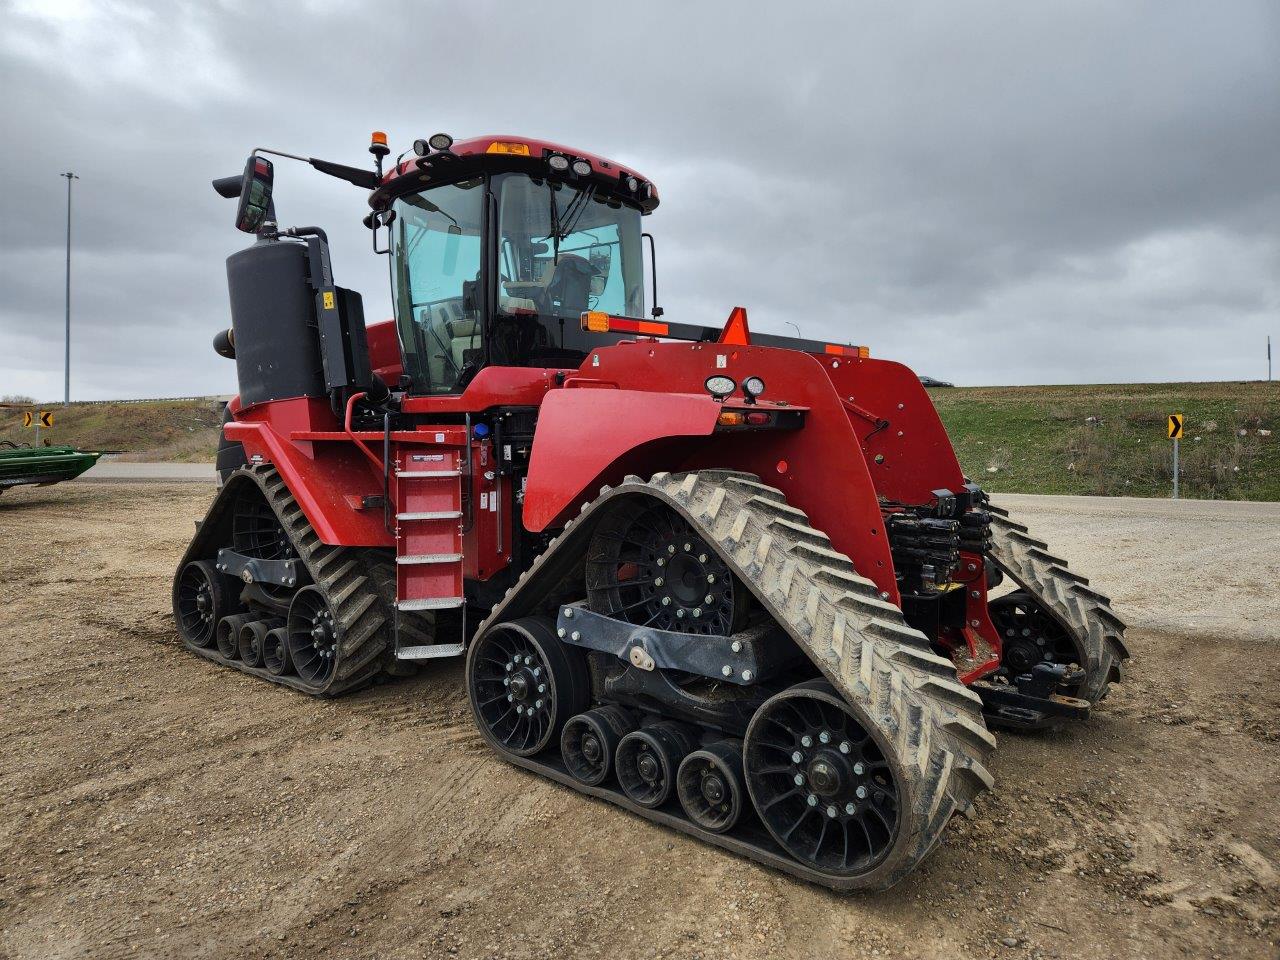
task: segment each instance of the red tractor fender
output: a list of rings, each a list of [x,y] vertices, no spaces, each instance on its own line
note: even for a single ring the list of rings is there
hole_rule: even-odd
[[[382,495],[382,478],[352,442],[296,440],[290,434],[317,430],[332,430],[333,418],[325,402],[303,397],[247,407],[237,413],[238,420],[224,424],[226,438],[242,443],[248,462],[269,462],[279,472],[320,540],[329,545],[393,547],[395,539],[384,529],[382,509],[364,510],[364,498]]]
[[[639,390],[570,388],[549,392],[540,406],[526,486],[523,518],[526,529],[538,533],[566,514],[581,498],[593,499],[601,483],[617,480],[621,464],[637,459],[636,470],[644,469],[635,452],[650,448],[642,460],[661,462],[651,445],[682,437],[707,437],[713,432],[721,406],[708,395],[654,393]]]
[[[736,344],[625,342],[595,350],[583,367],[581,385],[599,389],[573,389],[573,379],[561,390],[549,392],[541,407],[526,490],[524,523],[533,532],[563,525],[582,503],[595,499],[601,485],[618,483],[629,473],[647,478],[654,473],[709,469],[737,470],[757,474],[765,484],[778,488],[830,538],[834,548],[850,557],[858,571],[875,582],[886,598],[898,602],[898,591],[879,502],[857,436],[831,381],[823,373],[818,359],[796,351]],[[723,407],[709,396],[679,392],[722,373],[740,384],[748,376],[760,376],[767,385],[765,401],[782,401],[805,416],[802,428],[753,431],[716,430],[716,420]]]

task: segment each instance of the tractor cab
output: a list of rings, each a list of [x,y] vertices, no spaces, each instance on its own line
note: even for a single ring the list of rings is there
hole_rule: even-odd
[[[373,224],[386,227],[396,326],[403,356],[404,387],[410,395],[458,394],[482,367],[491,365],[553,367],[578,366],[595,346],[616,341],[621,335],[583,331],[580,317],[589,311],[639,319],[646,315],[641,217],[658,204],[653,185],[618,164],[552,144],[485,137],[454,144],[441,134],[430,141],[418,141],[413,159],[400,161],[371,198]]]

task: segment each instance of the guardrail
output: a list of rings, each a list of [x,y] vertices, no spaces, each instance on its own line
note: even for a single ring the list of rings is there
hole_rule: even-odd
[[[232,399],[234,395],[211,395],[209,396],[195,396],[148,398],[73,401],[71,406],[90,405],[162,403],[167,402],[200,401],[218,402],[224,405]],[[38,402],[38,401],[32,404],[24,404],[8,403],[0,404],[0,408],[27,409],[43,407],[53,408],[62,406],[61,401]]]

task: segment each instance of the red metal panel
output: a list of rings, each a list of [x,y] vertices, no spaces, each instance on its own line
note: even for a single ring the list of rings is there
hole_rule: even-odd
[[[294,443],[277,433],[268,422],[247,421],[226,424],[225,431],[228,439],[242,442],[249,461],[256,457],[275,466],[321,540],[332,545],[391,547],[394,542],[383,526],[383,509],[362,510],[353,508],[347,497],[382,496],[382,478],[373,471],[367,459],[350,444],[330,443],[315,445],[308,442]]]
[[[540,532],[580,501],[586,491],[597,489],[608,471],[630,452],[651,442],[674,437],[707,436],[713,432],[720,406],[708,395],[651,392],[647,390],[588,390],[570,389],[553,392],[543,401],[535,433],[523,514],[526,528]],[[655,461],[652,471],[670,468]]]
[[[497,475],[492,441],[486,439],[472,444],[473,471],[471,482],[471,523],[464,535],[464,572],[468,579],[487,580],[510,564],[514,525],[513,521],[514,501],[511,492],[511,479]]]
[[[659,343],[648,341],[599,348],[583,365],[584,374],[621,385],[622,390],[560,391],[547,396],[540,416],[526,498],[525,523],[533,531],[564,520],[576,505],[595,496],[599,483],[614,481],[623,470],[644,475],[659,471],[720,467],[752,471],[786,493],[790,502],[806,512],[817,527],[896,603],[898,595],[884,527],[874,487],[849,418],[818,358],[794,351],[726,344]],[[809,408],[801,430],[711,434],[720,405],[703,396],[688,395],[687,417],[697,410],[697,427],[665,404],[715,372],[730,376],[738,383],[752,374],[766,381],[766,399]],[[659,444],[660,437],[703,437]]]
[[[498,406],[538,406],[549,391],[559,386],[564,379],[579,373],[575,368],[558,369],[500,367],[483,368],[470,383],[461,395],[406,397],[402,409],[407,413],[477,413]]]
[[[403,371],[399,342],[394,320],[385,320],[367,325],[366,334],[370,364],[374,372],[378,374],[386,384],[394,388]]]
[[[889,499],[915,504],[929,503],[932,491],[943,487],[957,492],[966,481],[945,430],[928,395],[915,373],[900,363],[870,358],[834,357],[822,359],[823,368],[842,398],[888,424],[881,429],[853,411],[848,411],[878,492]]]

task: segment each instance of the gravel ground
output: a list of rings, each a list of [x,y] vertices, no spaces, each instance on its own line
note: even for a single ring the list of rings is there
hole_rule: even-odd
[[[470,723],[457,662],[335,702],[320,702],[199,661],[177,643],[168,609],[171,572],[211,492],[194,484],[80,483],[10,491],[0,501],[0,653],[6,690],[0,717],[0,955],[7,957],[736,957],[1276,957],[1280,894],[1280,662],[1273,595],[1280,578],[1280,506],[1009,496],[1016,513],[1116,598],[1135,657],[1128,682],[1086,723],[1054,735],[1002,735],[993,768],[997,783],[916,875],[885,895],[843,898],[783,877],[511,768],[490,755]]]

